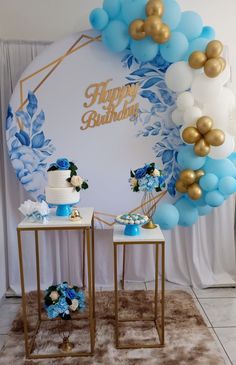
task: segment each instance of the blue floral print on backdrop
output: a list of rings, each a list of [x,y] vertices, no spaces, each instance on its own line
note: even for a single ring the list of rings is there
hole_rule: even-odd
[[[184,145],[180,137],[180,130],[181,126],[177,127],[171,120],[171,113],[175,108],[176,94],[168,89],[165,83],[165,73],[170,64],[162,58],[160,54],[155,57],[153,61],[146,63],[139,63],[130,52],[123,57],[122,61],[123,67],[132,71],[126,79],[131,83],[140,83],[140,96],[148,100],[150,104],[150,108],[140,108],[138,114],[132,122],[141,124],[142,128],[136,136],[140,137],[159,136],[158,141],[153,147],[156,158],[161,158],[163,165],[163,175],[166,181],[169,194],[173,197],[176,195],[175,183],[179,176],[180,170],[177,160],[177,155],[180,147]]]
[[[29,91],[28,96],[28,103],[25,110],[20,110],[15,113],[16,118],[14,120],[14,115],[11,106],[9,105],[7,114],[6,125],[6,133],[8,149],[10,158],[18,179],[27,191],[36,199],[40,201],[44,199],[44,189],[46,181],[47,162],[46,161],[48,157],[52,155],[55,150],[55,148],[50,139],[46,139],[42,128],[45,122],[45,115],[43,111],[38,112],[38,100],[35,94]]]

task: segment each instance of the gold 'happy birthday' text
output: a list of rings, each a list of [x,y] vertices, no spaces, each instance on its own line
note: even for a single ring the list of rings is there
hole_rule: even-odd
[[[108,79],[107,81],[99,83],[92,84],[86,89],[85,96],[88,100],[82,105],[86,108],[91,108],[90,110],[86,111],[82,117],[82,123],[81,130],[85,130],[89,128],[92,128],[118,121],[124,120],[133,116],[136,116],[138,112],[139,104],[135,102],[138,94],[139,88],[139,84],[129,84],[124,86],[118,87],[112,89],[108,89],[108,85],[113,79]],[[103,115],[95,110],[95,105],[102,105],[102,109],[106,112]]]

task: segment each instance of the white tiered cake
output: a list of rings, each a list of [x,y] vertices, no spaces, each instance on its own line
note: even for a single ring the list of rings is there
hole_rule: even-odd
[[[77,190],[66,180],[71,176],[71,170],[58,170],[56,171],[48,171],[48,186],[45,188],[46,200],[49,204],[58,205],[71,205],[79,202],[80,198],[80,192],[75,191]]]

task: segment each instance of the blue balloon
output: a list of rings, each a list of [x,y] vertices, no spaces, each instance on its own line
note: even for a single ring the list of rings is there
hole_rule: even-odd
[[[202,30],[202,32],[200,36],[200,37],[205,38],[209,39],[208,40],[208,41],[210,40],[214,40],[216,35],[215,30],[213,27],[209,26],[204,26]]]
[[[188,61],[189,57],[192,53],[196,51],[200,51],[205,52],[205,50],[209,42],[209,40],[205,38],[198,38],[189,42],[189,47],[184,59],[186,61]]]
[[[206,200],[205,198],[207,205],[208,205],[212,207],[218,207],[223,204],[224,200],[224,196],[217,190],[209,192],[206,195]]]
[[[156,56],[158,52],[159,47],[157,43],[153,41],[151,37],[146,37],[145,39],[141,40],[134,40],[132,39],[130,43],[130,47],[133,54],[138,60],[140,62],[147,62],[153,60]]]
[[[229,176],[236,177],[236,169],[233,163],[233,162],[228,159],[219,160],[215,160],[210,158],[207,158],[205,165],[203,167],[203,171],[204,169],[205,173],[212,173],[216,175],[217,175],[218,178],[223,178],[221,177]]]
[[[233,177],[229,176],[227,176],[220,179],[219,186],[219,191],[224,195],[230,195],[236,192],[236,181]]]
[[[172,229],[178,224],[179,218],[179,213],[177,209],[174,205],[165,203],[158,205],[155,213],[153,219],[154,222],[159,225],[162,230],[168,230]]]
[[[164,13],[162,19],[163,23],[167,24],[170,28],[172,30],[176,29],[180,21],[181,17],[181,9],[179,5],[176,1],[172,0],[164,0]]]
[[[113,19],[117,17],[121,9],[121,4],[120,0],[104,0],[103,2],[103,6],[104,10],[108,13],[110,19]]]
[[[198,212],[199,216],[205,216],[212,212],[213,208],[207,205],[203,206],[198,207]]]
[[[179,220],[178,224],[181,226],[186,227],[192,226],[197,220],[198,218],[198,208],[193,205],[184,197],[182,197],[175,203],[175,207],[178,209],[179,213]]]
[[[201,178],[199,182],[200,187],[204,190],[208,192],[211,191],[216,190],[218,186],[219,181],[218,177],[214,174],[212,173],[208,173],[201,177]]]
[[[177,158],[177,160],[181,168],[186,169],[190,169],[197,170],[202,168],[206,161],[206,158],[204,157],[197,156],[194,152],[193,146],[189,145],[185,145],[180,148]]]
[[[233,163],[236,168],[236,152],[233,152],[228,158],[232,163],[233,161]]]
[[[109,19],[107,12],[103,9],[99,8],[96,8],[91,12],[89,17],[90,23],[93,28],[97,30],[102,30],[108,25]]]
[[[186,37],[183,33],[179,32],[172,32],[169,41],[164,44],[163,43],[160,47],[160,51],[161,55],[167,62],[174,63],[183,60],[186,53],[188,49],[189,45],[188,41]]]
[[[125,23],[117,20],[112,20],[106,28],[102,33],[102,39],[107,48],[114,52],[119,52],[123,51],[128,47],[130,39],[128,31],[128,28]]]
[[[190,40],[192,40],[200,36],[202,32],[203,24],[201,16],[195,12],[191,11],[186,11],[182,13],[182,14],[180,22],[177,28],[177,31],[184,33],[186,37]]]
[[[137,19],[145,19],[146,17],[146,0],[124,0],[121,6],[121,11],[123,19],[129,26],[131,22]]]

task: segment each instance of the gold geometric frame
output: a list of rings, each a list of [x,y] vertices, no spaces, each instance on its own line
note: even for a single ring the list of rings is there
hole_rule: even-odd
[[[83,48],[84,47],[94,42],[101,42],[101,36],[94,37],[84,34],[82,34],[64,54],[51,62],[33,73],[25,77],[19,81],[20,87],[20,105],[17,110],[17,111],[21,110],[25,106],[27,102],[27,98],[24,98],[23,91],[23,86],[26,81],[33,78],[37,75],[48,69],[50,69],[48,73],[47,73],[33,90],[35,94],[39,89],[45,82],[55,71],[58,67],[67,57]],[[98,217],[98,215],[103,215],[101,216],[112,218],[113,221],[116,216],[115,215],[99,212],[95,212],[95,220],[96,220],[110,227],[114,226],[115,222],[110,222],[103,218]],[[165,191],[155,196],[151,201],[158,203],[166,193]],[[22,123],[17,117],[17,122],[21,130],[25,129]],[[132,213],[138,211],[144,205],[140,205],[128,213]],[[149,201],[144,204],[145,205],[151,203]]]

